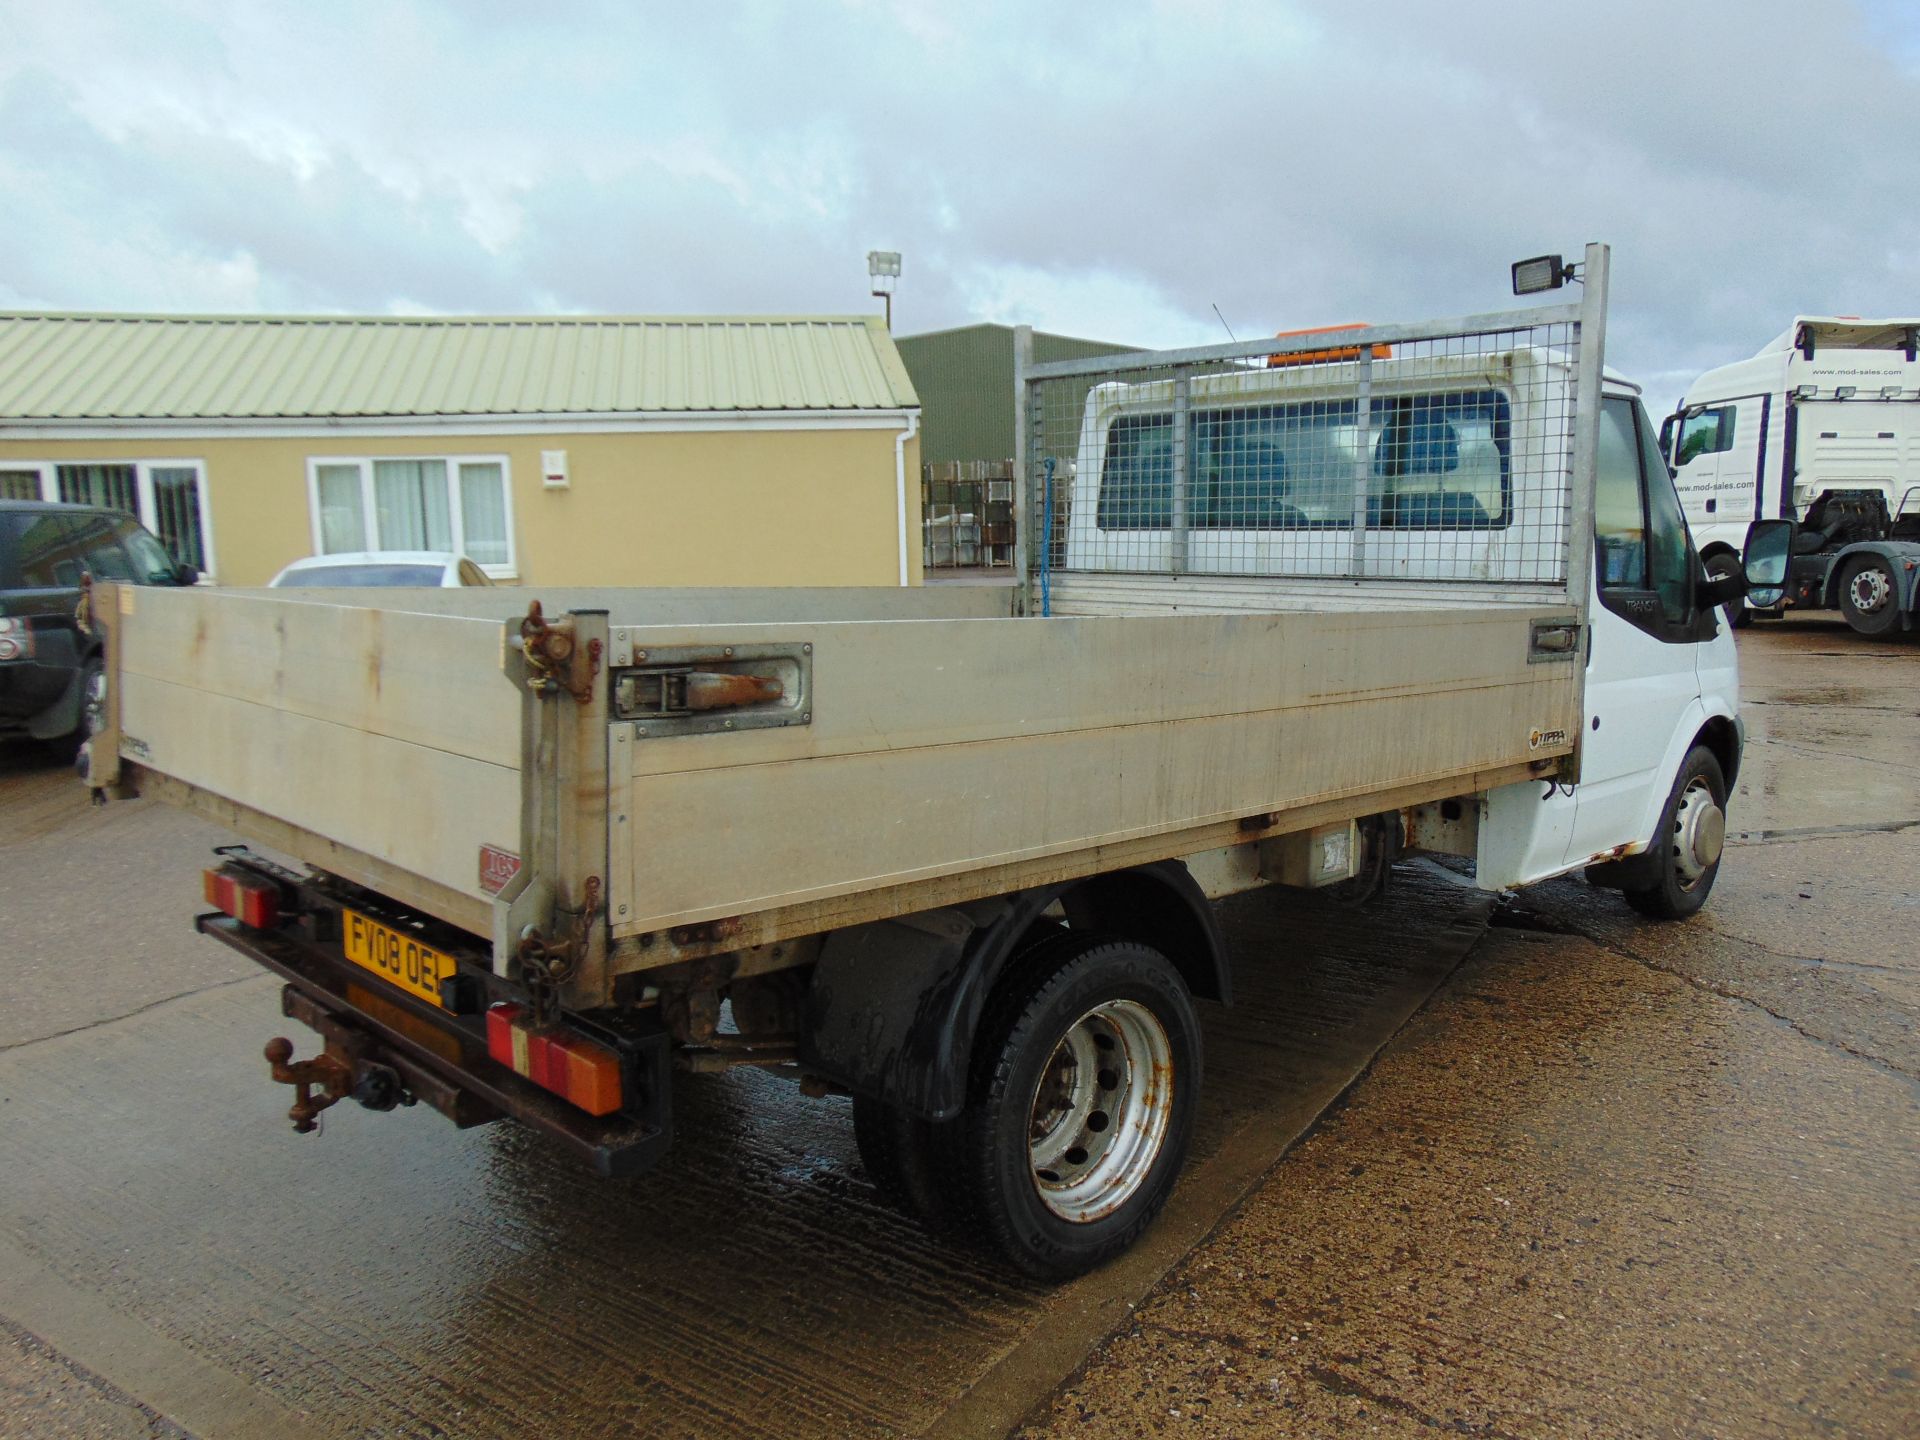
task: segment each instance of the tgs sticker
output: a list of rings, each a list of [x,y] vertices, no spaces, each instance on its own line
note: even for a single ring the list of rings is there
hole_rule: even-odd
[[[1563,746],[1568,743],[1568,734],[1563,728],[1545,729],[1534,728],[1530,733],[1528,742],[1530,750],[1537,751],[1544,747],[1554,747]]]

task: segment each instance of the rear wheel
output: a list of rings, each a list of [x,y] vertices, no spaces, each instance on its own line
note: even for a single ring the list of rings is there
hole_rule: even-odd
[[[1652,884],[1622,890],[1624,897],[1633,908],[1655,919],[1674,920],[1691,916],[1703,906],[1716,879],[1724,844],[1726,787],[1719,761],[1705,746],[1696,746],[1688,753],[1663,810],[1660,825],[1648,858],[1654,867]]]
[[[1872,637],[1886,636],[1898,626],[1900,609],[1897,580],[1888,561],[1879,556],[1859,555],[1849,561],[1839,581],[1840,608],[1847,624],[1858,633]]]
[[[1128,1248],[1159,1214],[1184,1162],[1201,1082],[1201,1033],[1184,982],[1166,957],[1150,947],[1123,940],[1069,934],[1033,953],[992,1005],[977,1038],[959,1160],[973,1222],[1017,1268],[1040,1279],[1063,1279],[1089,1271]]]

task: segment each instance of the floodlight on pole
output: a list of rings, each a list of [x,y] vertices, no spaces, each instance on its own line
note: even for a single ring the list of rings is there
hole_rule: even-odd
[[[868,252],[867,258],[872,287],[871,294],[885,299],[887,328],[891,330],[891,297],[901,271],[901,254],[897,252],[875,250]]]

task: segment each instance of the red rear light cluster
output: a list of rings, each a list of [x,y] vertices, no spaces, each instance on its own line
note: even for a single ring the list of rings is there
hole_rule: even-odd
[[[230,865],[223,865],[203,871],[203,891],[206,902],[242,923],[256,928],[267,929],[275,927],[280,921],[280,888],[270,880]]]
[[[488,1050],[492,1059],[595,1116],[611,1114],[621,1107],[620,1057],[612,1050],[558,1025],[536,1029],[527,1023],[523,1005],[498,1002],[487,1011]]]

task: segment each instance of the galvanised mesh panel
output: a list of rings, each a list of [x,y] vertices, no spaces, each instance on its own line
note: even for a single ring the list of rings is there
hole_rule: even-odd
[[[1578,319],[1521,317],[1500,328],[1389,327],[1274,340],[1272,350],[1192,359],[1177,354],[1105,357],[1067,374],[1050,365],[1026,383],[1030,560],[1042,589],[1050,573],[1167,574],[1551,585],[1567,581],[1580,329]]]

